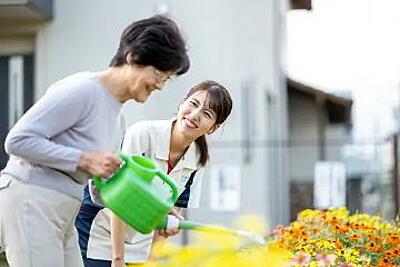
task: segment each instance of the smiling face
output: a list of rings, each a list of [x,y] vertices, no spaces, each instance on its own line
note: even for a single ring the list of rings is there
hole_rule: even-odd
[[[152,92],[156,90],[161,90],[165,84],[170,78],[174,73],[172,71],[166,72],[158,71],[155,67],[151,66],[126,65],[126,84],[129,99],[133,99],[137,102],[143,103],[147,101]]]
[[[202,135],[211,133],[215,131],[218,127],[216,124],[216,115],[214,111],[208,106],[208,92],[204,90],[196,92],[187,98],[179,107],[177,118],[176,127],[185,135],[190,138],[195,139]]]

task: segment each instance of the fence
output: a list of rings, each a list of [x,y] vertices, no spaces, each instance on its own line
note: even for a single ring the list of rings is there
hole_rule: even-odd
[[[315,166],[318,161],[337,162],[342,162],[345,168],[346,194],[346,205],[351,212],[363,212],[371,214],[379,214],[388,219],[393,219],[399,212],[399,160],[400,149],[398,143],[399,135],[388,138],[374,139],[358,139],[350,141],[336,140],[324,140],[323,147],[314,140],[291,141],[229,142],[214,143],[213,149],[219,154],[230,154],[222,151],[241,150],[243,161],[250,160],[249,155],[254,154],[254,151],[264,150],[264,155],[274,155],[276,150],[285,151],[287,160],[289,183],[290,219],[294,220],[298,212],[306,208],[313,208]],[[243,188],[242,195],[251,196],[255,194]],[[224,160],[231,161],[232,155]],[[275,179],[283,179],[281,176]]]

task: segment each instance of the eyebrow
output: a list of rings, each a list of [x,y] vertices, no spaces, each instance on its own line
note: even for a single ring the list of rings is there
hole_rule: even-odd
[[[216,112],[208,106],[204,106],[203,109],[212,113],[213,116],[216,117]],[[198,104],[200,104],[200,101],[194,97],[192,97],[192,101],[193,100]]]
[[[198,104],[200,104],[200,101],[197,99],[193,97],[192,96],[192,100],[193,100]]]

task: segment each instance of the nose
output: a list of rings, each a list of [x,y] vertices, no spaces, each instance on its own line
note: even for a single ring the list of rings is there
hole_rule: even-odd
[[[194,120],[194,121],[198,122],[200,118],[200,114],[202,110],[200,107],[198,107],[193,109],[192,108],[190,115],[190,119]]]
[[[164,87],[165,83],[164,81],[157,81],[155,85],[155,88],[159,90],[160,90]]]

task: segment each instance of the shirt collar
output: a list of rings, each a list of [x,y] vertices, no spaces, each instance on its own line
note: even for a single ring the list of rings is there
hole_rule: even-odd
[[[170,143],[169,141],[171,137],[172,124],[176,121],[176,118],[173,118],[165,124],[158,128],[156,143],[157,141],[155,154],[156,158],[163,160],[168,161],[169,153],[169,147]],[[179,161],[175,167],[175,169],[183,167],[181,168],[197,169],[197,164],[199,157],[198,150],[195,142],[192,142],[186,152]],[[167,142],[164,140],[168,140]]]

